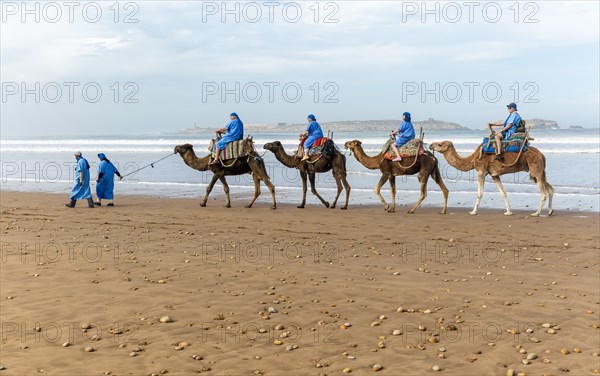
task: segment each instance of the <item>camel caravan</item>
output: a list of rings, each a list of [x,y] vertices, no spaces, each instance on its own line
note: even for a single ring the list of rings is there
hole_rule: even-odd
[[[490,133],[469,157],[460,157],[451,141],[433,142],[426,148],[423,142],[423,132],[416,137],[410,114],[406,111],[398,129],[390,133],[390,138],[383,146],[379,154],[370,156],[365,153],[360,140],[346,141],[344,146],[364,168],[381,171],[381,177],[374,190],[387,212],[395,213],[396,176],[417,175],[420,186],[420,197],[407,213],[413,214],[427,196],[427,184],[430,178],[439,186],[443,195],[443,207],[439,214],[446,214],[449,191],[443,181],[435,151],[442,154],[449,164],[460,171],[476,170],[478,177],[478,188],[475,206],[468,214],[477,215],[481,200],[486,176],[490,175],[496,184],[505,204],[505,215],[512,215],[510,204],[500,178],[504,174],[528,171],[532,180],[539,186],[541,197],[538,209],[532,216],[539,216],[547,200],[549,216],[553,213],[552,200],[554,189],[546,180],[544,155],[536,148],[529,145],[529,141],[533,140],[525,128],[525,123],[520,117],[515,102],[507,105],[509,114],[504,123],[489,123]],[[298,150],[288,155],[280,141],[267,142],[262,148],[267,152],[271,152],[283,166],[299,170],[303,194],[299,208],[305,208],[308,178],[312,192],[326,208],[335,208],[341,193],[345,189],[345,203],[339,207],[343,210],[348,208],[351,188],[347,180],[346,157],[338,148],[330,137],[325,137],[315,116],[311,114],[307,116],[308,127],[301,135]],[[185,164],[198,171],[211,171],[213,175],[200,206],[206,206],[209,195],[218,180],[222,183],[226,198],[225,207],[232,207],[226,176],[251,173],[254,183],[254,196],[245,207],[250,209],[261,193],[260,186],[261,181],[268,187],[272,198],[271,209],[276,209],[275,187],[271,182],[263,159],[255,147],[252,137],[243,138],[243,124],[236,113],[231,113],[229,125],[216,131],[216,137],[209,145],[209,154],[198,158],[191,144],[176,145],[174,152],[180,155]],[[325,173],[330,171],[333,175],[337,186],[337,195],[331,204],[318,193],[315,184],[316,173]],[[390,203],[379,193],[387,181],[390,186]],[[494,132],[492,127],[501,127],[500,131]]]

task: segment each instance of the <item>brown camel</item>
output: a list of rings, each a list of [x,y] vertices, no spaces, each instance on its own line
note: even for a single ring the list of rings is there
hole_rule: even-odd
[[[444,197],[444,206],[439,214],[446,214],[447,207],[448,191],[441,177],[437,160],[431,153],[427,152],[417,157],[406,157],[400,162],[396,162],[386,159],[381,151],[378,155],[373,157],[367,156],[363,149],[361,141],[357,140],[345,142],[345,147],[351,150],[351,151],[359,162],[368,169],[380,169],[382,176],[375,188],[375,192],[380,199],[386,211],[391,213],[395,212],[395,198],[396,192],[395,177],[402,175],[413,175],[418,173],[418,178],[420,185],[420,196],[417,202],[407,213],[413,214],[427,196],[427,183],[430,175],[441,189]],[[387,181],[389,181],[391,194],[391,205],[388,205],[384,198],[380,193],[381,188]]]
[[[295,155],[287,155],[280,141],[274,141],[264,145],[264,149],[273,152],[277,160],[287,167],[299,169],[302,181],[303,195],[302,203],[297,208],[305,208],[307,185],[307,176],[311,185],[311,191],[326,207],[334,209],[342,190],[342,184],[346,191],[346,199],[345,204],[339,209],[347,210],[351,188],[346,178],[346,161],[345,156],[336,150],[334,156],[331,161],[324,157],[318,157],[314,156],[307,161],[303,161]],[[331,206],[319,195],[315,187],[315,174],[331,171],[331,169],[337,186],[337,194],[335,200]]]
[[[245,207],[250,209],[260,194],[260,181],[263,181],[270,191],[272,198],[272,204],[271,209],[276,209],[275,189],[268,176],[265,166],[264,161],[254,152],[247,156],[241,157],[237,159],[229,166],[230,161],[224,161],[224,163],[210,164],[211,158],[210,154],[202,158],[198,158],[195,153],[191,144],[183,144],[175,147],[174,151],[179,154],[187,165],[199,171],[212,171],[214,175],[207,187],[205,196],[200,204],[202,207],[206,206],[209,194],[217,180],[221,180],[226,197],[226,208],[231,207],[229,191],[229,187],[224,176],[231,175],[239,175],[251,173],[253,178],[255,191],[253,199]],[[245,150],[253,150],[253,144],[251,140],[247,138],[245,146]]]
[[[498,161],[494,160],[494,154],[481,153],[481,145],[469,156],[465,158],[461,157],[455,149],[452,141],[445,141],[432,143],[430,149],[442,153],[449,164],[460,171],[469,171],[475,169],[478,174],[478,189],[476,202],[474,208],[469,214],[476,216],[484,190],[485,177],[489,174],[497,186],[501,194],[505,204],[506,210],[505,215],[513,215],[507,197],[506,192],[500,179],[500,175],[525,171],[529,171],[531,179],[536,182],[540,190],[542,197],[538,210],[531,216],[539,216],[547,199],[548,199],[548,215],[553,214],[552,203],[554,188],[546,181],[545,166],[545,156],[536,148],[530,146],[527,150],[523,152],[519,159],[515,162],[518,153],[514,152],[504,153],[505,157],[505,161]]]

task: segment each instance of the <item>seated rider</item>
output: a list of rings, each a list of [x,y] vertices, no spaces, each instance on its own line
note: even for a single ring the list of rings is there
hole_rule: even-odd
[[[400,125],[398,129],[390,133],[390,136],[398,135],[395,143],[391,145],[393,149],[397,156],[393,161],[403,161],[400,155],[399,148],[405,144],[409,141],[415,138],[415,133],[414,128],[411,122],[411,114],[408,112],[404,112],[402,117],[403,121]]]
[[[520,115],[517,112],[517,106],[514,102],[507,105],[507,110],[509,111],[509,115],[503,124],[499,124],[489,123],[488,125],[491,133],[493,132],[492,127],[498,126],[502,126],[502,129],[494,135],[496,142],[496,153],[495,160],[503,160],[504,158],[502,153],[501,140],[504,138],[508,138],[515,133],[520,123],[521,119]]]
[[[218,163],[221,151],[225,149],[227,144],[236,141],[243,139],[243,123],[235,112],[230,113],[230,122],[225,128],[221,128],[216,130],[217,140],[220,134],[225,134],[217,143],[216,151],[214,159],[209,164],[214,164]]]
[[[304,133],[300,134],[300,137],[307,136],[303,146],[304,149],[302,161],[309,159],[308,152],[310,148],[314,143],[314,142],[323,137],[323,133],[321,128],[314,115],[310,113],[307,118],[308,124],[307,130]]]

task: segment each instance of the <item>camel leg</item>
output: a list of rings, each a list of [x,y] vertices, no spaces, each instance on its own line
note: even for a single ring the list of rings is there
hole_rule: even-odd
[[[330,206],[329,202],[325,201],[318,193],[315,186],[315,174],[313,173],[309,173],[308,177],[310,182],[311,188],[311,193],[316,196],[322,202],[323,206],[324,204],[328,209]]]
[[[213,175],[212,180],[211,178],[210,182],[206,188],[206,193],[200,204],[202,207],[206,206],[206,202],[208,201],[208,196],[214,187],[217,180],[221,180],[221,182],[223,185],[223,189],[225,192],[226,207],[230,207],[231,206],[229,202],[229,187],[223,176]]]
[[[429,178],[429,174],[425,174],[421,172],[420,172],[418,176],[418,179],[420,183],[420,196],[418,200],[411,210],[407,213],[412,214],[413,214],[427,196],[427,183]]]
[[[478,188],[477,197],[475,205],[473,209],[469,214],[472,215],[476,215],[478,211],[478,210],[484,190],[485,178],[486,175],[484,173],[478,172]]]
[[[272,204],[271,209],[275,210],[277,206],[276,203],[275,192],[275,188],[273,184],[271,183],[270,179],[266,176],[262,178],[262,179],[265,185],[266,185],[270,192],[272,197]]]
[[[222,184],[224,192],[226,196],[226,200],[225,207],[227,208],[231,208],[230,198],[230,194],[229,187],[224,176],[222,174],[219,178]],[[208,193],[207,196],[208,198]]]
[[[554,189],[550,184],[545,181],[545,183],[546,189],[548,193],[548,215],[550,216],[553,214],[554,210],[552,207],[552,201],[554,193]]]
[[[447,204],[449,193],[449,191],[442,179],[438,168],[438,175],[436,180],[434,177],[434,180],[440,188],[443,194],[444,201],[443,208],[440,213],[441,214],[446,214],[447,212]],[[437,165],[436,168],[437,170]]]
[[[334,209],[337,203],[339,196],[340,196],[343,189],[341,181],[341,179],[339,176],[335,176],[335,180],[337,188],[337,193],[335,199],[333,203],[330,207],[332,209]]]
[[[507,198],[507,195],[499,176],[492,176],[493,181],[494,181],[498,188],[504,201],[506,209],[506,212],[503,214],[508,216],[513,214],[511,210],[509,202]],[[545,198],[543,195],[543,202],[545,202]]]
[[[395,213],[395,209],[396,191],[395,176],[391,175],[389,178],[391,197],[391,206],[388,210],[389,213]]]
[[[344,175],[341,180],[342,180],[342,183],[346,192],[346,198],[345,205],[339,208],[342,210],[346,210],[348,206],[349,202],[350,192],[351,188],[348,182],[347,181],[346,176]]]
[[[376,194],[377,195],[384,206],[384,210],[388,212],[389,207],[383,196],[381,195],[380,191],[382,187],[389,178],[387,175],[383,174],[379,181],[374,190]]]
[[[305,207],[307,188],[307,174],[304,172],[300,171],[300,172],[302,183],[303,196],[301,204],[298,206],[296,207],[299,208],[303,208]]]
[[[254,203],[260,194],[261,193],[260,188],[260,179],[257,175],[257,174],[253,172],[252,174],[254,185],[255,190],[254,192],[254,196],[250,203],[245,206],[245,208],[251,208]]]
[[[551,194],[553,194],[553,187],[546,182],[541,179],[537,179],[537,183],[541,194],[541,200],[537,211],[530,215],[536,217],[540,215],[546,201],[550,196],[549,209],[549,216],[553,210],[551,207]]]

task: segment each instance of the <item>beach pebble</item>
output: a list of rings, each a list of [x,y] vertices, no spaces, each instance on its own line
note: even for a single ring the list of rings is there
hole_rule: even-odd
[[[92,328],[91,324],[89,323],[85,323],[81,325],[81,328],[86,330]]]
[[[67,347],[71,346],[71,343],[67,341],[68,342],[64,342],[62,345],[62,347]]]
[[[574,348],[573,351],[575,353],[581,353],[582,351],[582,350],[578,348]]]
[[[383,370],[383,366],[380,364],[374,364],[372,367],[372,371],[376,372],[381,370],[382,368]]]
[[[129,353],[130,358],[131,357],[135,357],[137,354],[137,353],[132,351],[132,352]]]
[[[515,370],[511,368],[509,368],[508,370],[507,368],[506,375],[507,376],[514,376],[515,374]]]
[[[560,351],[561,354],[564,355],[570,354],[570,351],[568,349],[564,348],[563,347]]]
[[[279,340],[274,340],[273,344],[274,343],[276,345],[281,345],[283,342]]]
[[[397,336],[402,334],[400,330],[397,329],[393,331],[392,334],[392,335]]]
[[[5,367],[1,365],[0,366],[0,370],[6,370],[6,367]]]
[[[92,347],[85,347],[84,350],[86,352],[92,352],[96,351],[96,349]]]
[[[353,371],[349,368],[345,368],[341,371],[344,373],[350,373]]]
[[[387,319],[388,318],[384,315],[382,315],[378,318],[381,320]]]
[[[538,358],[537,354],[533,353],[529,353],[526,358],[526,359],[531,360],[533,360]]]
[[[443,347],[441,347],[437,350],[440,352],[444,352],[447,350]]]
[[[441,367],[437,365],[436,365],[432,367],[432,370],[435,371],[441,371]]]
[[[269,313],[276,313],[278,312],[275,308],[271,307],[269,307],[268,310]]]
[[[523,359],[522,362],[524,365],[529,365],[531,363],[530,360],[526,359]]]
[[[159,322],[164,323],[172,323],[174,320],[169,316],[164,316],[159,319]]]

